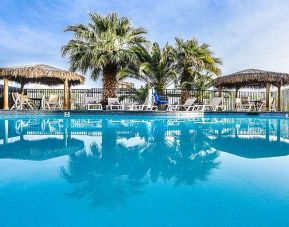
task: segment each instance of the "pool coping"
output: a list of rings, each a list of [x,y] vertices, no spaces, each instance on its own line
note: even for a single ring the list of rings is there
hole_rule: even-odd
[[[268,117],[289,117],[289,112],[281,111],[283,112],[246,112],[224,111],[214,111],[216,112],[210,111],[201,112],[183,111],[143,111],[133,110],[135,111],[128,110],[122,111],[124,110],[115,110],[111,111],[101,110],[56,110],[52,111],[42,110],[0,110],[0,117],[6,117],[11,116],[9,117],[18,116],[34,116],[38,115],[42,116],[59,115],[66,116],[66,117],[78,115],[134,115],[157,116],[177,116],[182,117],[182,116],[186,117],[203,116],[211,116],[218,115],[218,116],[225,115],[227,116],[230,115],[257,116]]]

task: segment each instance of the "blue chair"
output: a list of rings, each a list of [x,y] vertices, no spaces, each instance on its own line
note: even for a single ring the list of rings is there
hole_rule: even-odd
[[[161,96],[157,95],[157,93],[155,90],[153,93],[154,101],[155,105],[163,105],[168,104],[168,101],[165,96]]]

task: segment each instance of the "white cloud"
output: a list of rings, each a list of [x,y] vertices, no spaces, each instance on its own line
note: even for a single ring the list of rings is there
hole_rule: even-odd
[[[63,29],[67,24],[86,23],[88,19],[87,12],[98,12],[104,14],[115,11],[132,19],[134,25],[145,27],[149,32],[149,38],[153,41],[157,41],[163,44],[174,41],[174,36],[180,36],[187,38],[195,36],[202,42],[210,43],[217,56],[222,58],[224,62],[223,69],[224,74],[247,68],[258,68],[278,71],[289,72],[289,47],[288,43],[289,37],[289,25],[288,14],[289,2],[280,0],[258,0],[254,1],[244,0],[209,0],[205,1],[197,0],[161,0],[157,1],[153,0],[142,1],[114,0],[110,1],[102,0],[90,0],[84,1],[70,0],[36,1],[35,5],[26,3],[27,11],[21,15],[22,19],[17,19],[15,11],[24,10],[21,8],[17,9],[18,5],[15,1],[1,0],[0,7],[3,13],[0,17],[0,65],[8,65],[38,63],[45,63],[64,68],[68,67],[67,63],[60,55],[60,48],[71,36],[63,33]],[[94,87],[100,84],[88,80],[85,87]]]

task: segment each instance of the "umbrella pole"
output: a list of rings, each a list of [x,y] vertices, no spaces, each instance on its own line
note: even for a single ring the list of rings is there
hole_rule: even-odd
[[[271,83],[267,83],[266,86],[266,111],[269,111],[270,109],[270,102],[269,104],[270,98],[270,93]]]
[[[3,100],[4,98],[3,103],[3,109],[5,110],[9,110],[9,97],[8,99],[9,95],[9,92],[8,79],[4,78],[4,91]]]
[[[64,110],[68,110],[68,79],[65,79],[64,84],[64,103],[63,108]]]
[[[282,111],[282,94],[281,85],[279,85],[278,88],[278,111]]]

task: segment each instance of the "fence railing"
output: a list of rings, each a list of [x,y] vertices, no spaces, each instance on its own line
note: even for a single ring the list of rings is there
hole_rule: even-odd
[[[77,103],[81,105],[76,105],[80,108],[84,102],[86,96],[92,97],[96,97],[99,102],[102,101],[102,88],[93,88],[91,89],[72,89],[71,99],[73,103]],[[47,99],[50,94],[58,94],[63,97],[63,89],[26,89],[25,92],[29,97],[34,98],[40,98],[44,95]],[[207,103],[214,97],[219,95],[217,91],[209,90],[195,91],[193,90],[189,92],[191,97],[197,97],[200,102]],[[227,110],[234,110],[235,104],[235,91],[222,91],[223,103]],[[181,94],[181,89],[166,89],[164,95],[167,97],[169,104],[179,103]],[[250,97],[251,100],[256,100],[265,99],[266,93],[262,91],[239,91],[239,97]],[[118,89],[116,93],[118,97],[125,96],[122,102],[129,103],[133,103],[133,96],[135,95],[135,91],[130,89]],[[289,109],[289,90],[283,90],[282,95],[282,102],[283,110],[288,111]],[[277,98],[277,92],[271,92],[271,96]]]
[[[86,96],[95,97],[99,102],[102,101],[102,88],[93,88],[91,89],[72,89],[71,99],[73,103],[78,103],[77,108],[80,108],[84,106],[83,104]],[[42,98],[44,95],[47,99],[50,94],[58,94],[63,98],[63,89],[26,89],[25,92],[30,98]],[[207,103],[215,96],[219,96],[217,91],[209,90],[195,91],[193,90],[189,92],[191,97],[197,97],[200,102]],[[226,108],[226,110],[234,110],[235,102],[235,91],[222,91],[223,100],[223,104]],[[180,102],[181,93],[181,89],[166,89],[164,93],[168,100],[170,105],[172,104]],[[265,99],[266,93],[262,91],[239,91],[239,97],[250,97],[251,100],[256,100]],[[119,97],[124,96],[123,102],[128,103],[133,103],[133,97],[135,94],[135,90],[129,89],[117,89],[117,96]],[[289,111],[289,89],[287,89],[282,91],[282,107],[284,111]],[[9,100],[10,108],[13,104],[12,95],[13,92],[18,92],[21,90],[19,88],[9,87]],[[3,107],[3,88],[0,84],[0,109],[4,108]],[[277,92],[271,92],[271,96],[277,98]]]

